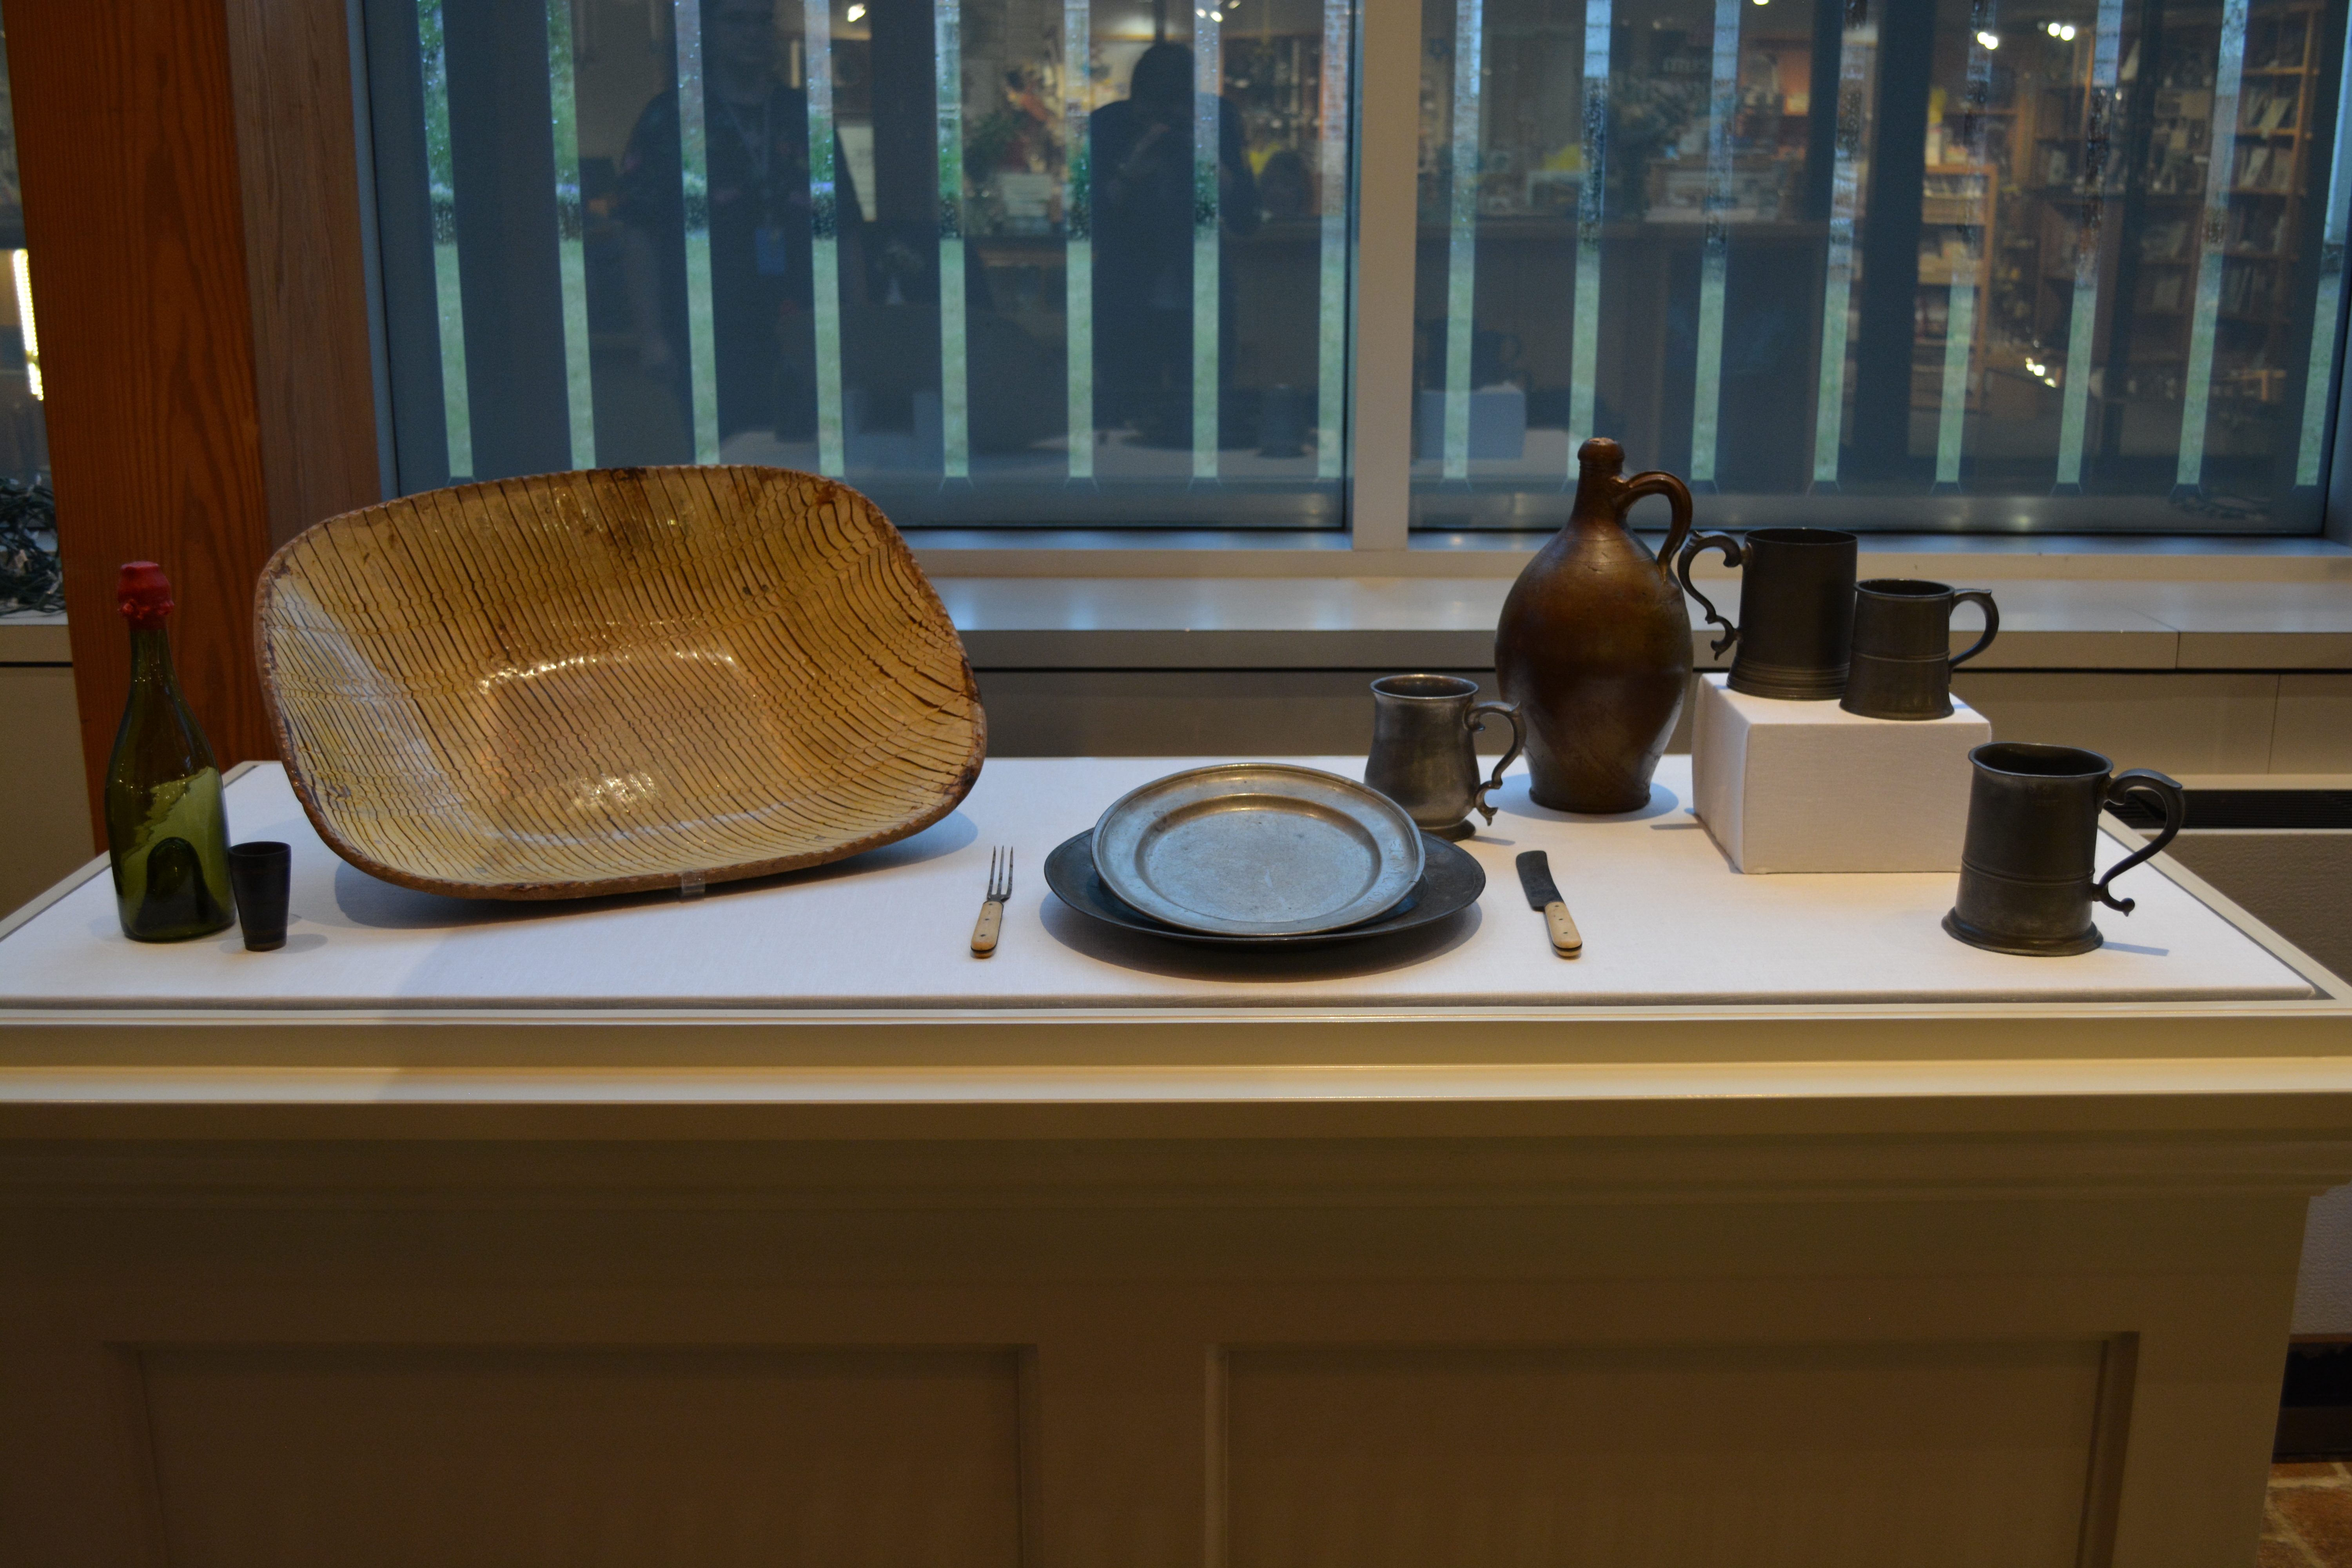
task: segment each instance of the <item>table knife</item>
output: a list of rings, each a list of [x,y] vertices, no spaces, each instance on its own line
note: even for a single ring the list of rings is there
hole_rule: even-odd
[[[1553,948],[1563,957],[1580,954],[1582,943],[1580,934],[1553,879],[1546,852],[1533,849],[1517,857],[1517,869],[1529,906],[1544,914]]]

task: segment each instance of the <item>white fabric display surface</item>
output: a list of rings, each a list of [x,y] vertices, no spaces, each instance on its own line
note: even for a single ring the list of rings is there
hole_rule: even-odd
[[[1694,725],[1692,759],[1696,811],[1732,863],[1742,873],[1958,871],[1970,787],[1969,750],[1992,739],[1990,721],[1955,698],[1953,714],[1939,720],[1900,721],[1861,717],[1843,710],[1837,702],[1773,700],[1728,690],[1727,674],[1703,676]]]
[[[1104,929],[1058,903],[1042,880],[1045,855],[1128,790],[1174,770],[1227,759],[992,759],[961,808],[920,836],[847,862],[756,882],[716,885],[697,900],[656,893],[559,902],[461,901],[396,888],[346,866],[317,839],[276,764],[253,769],[226,792],[233,838],[288,840],[295,850],[289,944],[278,952],[246,953],[235,929],[185,944],[134,944],[121,935],[109,879],[101,869],[0,942],[0,1008],[480,1009],[573,1007],[865,1009],[1402,1005],[1614,1005],[1916,1001],[2155,1001],[2310,998],[2314,987],[2155,867],[2136,870],[2118,888],[2139,900],[2136,914],[2098,913],[2108,945],[2078,958],[2034,959],[1977,952],[1939,930],[1956,884],[1951,874],[1739,876],[1691,814],[1688,759],[1666,758],[1646,811],[1618,818],[1573,817],[1530,805],[1522,773],[1497,794],[1501,815],[1464,847],[1484,865],[1489,884],[1475,908],[1423,932],[1297,953],[1215,952]],[[1587,944],[1580,959],[1556,958],[1514,875],[1515,855],[1543,847]],[[967,947],[995,844],[1016,847],[1017,871],[996,956],[976,960]],[[1361,758],[1307,758],[1307,764],[1360,777]],[[2102,865],[2127,852],[2110,838]]]

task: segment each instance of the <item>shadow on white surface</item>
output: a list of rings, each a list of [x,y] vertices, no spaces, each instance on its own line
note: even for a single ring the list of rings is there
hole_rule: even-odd
[[[1214,984],[1256,985],[1357,978],[1417,964],[1463,946],[1480,930],[1482,910],[1475,902],[1453,916],[1427,927],[1328,947],[1286,952],[1202,947],[1106,926],[1072,910],[1052,892],[1045,892],[1041,915],[1046,932],[1069,951],[1117,967],[1172,978]],[[1538,924],[1533,940],[1542,938]]]
[[[329,938],[319,932],[289,932],[281,947],[272,951],[248,953],[241,936],[233,926],[217,946],[223,953],[257,963],[265,963],[273,959],[318,950],[327,945]]]
[[[1557,811],[1534,804],[1528,795],[1529,778],[1522,771],[1507,777],[1502,789],[1490,798],[1498,807],[1498,816],[1528,817],[1548,822],[1611,824],[1644,821],[1671,815],[1683,804],[1676,793],[1664,784],[1653,782],[1649,803],[1638,810],[1619,814],[1583,814]]]
[[[334,912],[322,918],[331,925],[414,930],[457,929],[679,901],[679,893],[670,889],[588,898],[540,900],[460,899],[404,888],[372,876],[347,862],[337,861],[333,875]],[[908,838],[840,861],[772,876],[709,884],[703,897],[715,900],[775,889],[816,885],[842,879],[919,865],[951,855],[975,842],[979,829],[961,809]],[[982,891],[976,888],[972,898],[976,908]]]

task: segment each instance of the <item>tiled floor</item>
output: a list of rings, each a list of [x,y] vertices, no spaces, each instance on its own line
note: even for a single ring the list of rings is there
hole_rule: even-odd
[[[2258,1568],[2352,1568],[2352,1463],[2284,1463],[2273,1465],[2263,1535],[2259,1549]]]

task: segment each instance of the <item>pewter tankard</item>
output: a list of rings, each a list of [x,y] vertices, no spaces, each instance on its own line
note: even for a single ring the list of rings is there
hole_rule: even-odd
[[[1491,824],[1496,811],[1486,800],[1525,746],[1525,728],[1517,705],[1496,702],[1473,703],[1478,689],[1473,680],[1444,675],[1413,674],[1387,677],[1371,682],[1375,701],[1375,731],[1363,782],[1401,805],[1423,830],[1446,839],[1467,837],[1475,830],[1467,819],[1474,807]],[[1513,742],[1483,784],[1473,738],[1489,716],[1506,718],[1513,728]]]
[[[1692,536],[1679,552],[1675,566],[1682,585],[1725,636],[1711,645],[1717,656],[1738,644],[1727,684],[1732,691],[1769,699],[1834,701],[1845,687],[1854,613],[1858,552],[1857,536],[1840,531],[1790,526],[1753,530],[1741,541],[1721,532]],[[1734,627],[1691,581],[1694,558],[1708,549],[1720,549],[1729,565],[1743,568],[1739,625]]]
[[[2175,780],[2148,769],[2116,773],[2108,758],[2083,748],[1995,742],[1970,752],[1973,777],[1957,900],[1943,923],[1947,933],[1968,944],[1993,952],[2032,956],[2073,955],[2097,949],[2104,938],[2092,919],[2094,901],[2129,915],[2136,901],[2109,891],[2115,879],[2160,852],[2170,843],[2185,820],[2185,794]],[[2157,838],[2119,860],[2095,881],[2100,810],[2136,792],[2154,795],[2164,806],[2164,824]]]
[[[1990,592],[1956,590],[1945,584],[1922,580],[1872,579],[1857,584],[1850,668],[1841,705],[1844,710],[1867,718],[1900,721],[1930,721],[1952,715],[1950,672],[1990,646],[2000,628],[1998,608]],[[1973,602],[1982,608],[1985,632],[1973,646],[1955,657],[1948,652],[1950,622],[1957,605]]]

